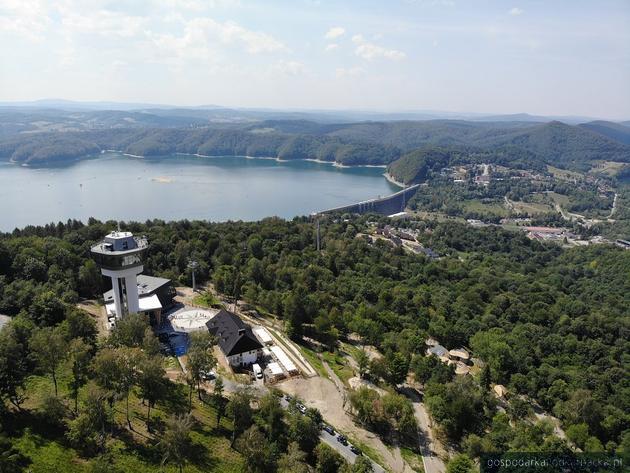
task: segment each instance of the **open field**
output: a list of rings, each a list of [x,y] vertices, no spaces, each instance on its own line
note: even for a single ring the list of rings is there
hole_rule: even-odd
[[[544,203],[532,202],[515,201],[511,201],[514,211],[518,213],[537,214],[552,213],[556,211],[549,205]]]
[[[548,192],[547,195],[551,198],[553,202],[563,207],[569,204],[569,197],[565,195],[556,193],[557,192]]]
[[[490,203],[485,203],[480,200],[475,199],[463,202],[464,210],[470,212],[487,213],[495,215],[502,217],[507,217],[510,212],[504,206],[502,202],[498,201],[494,201]]]
[[[564,180],[569,180],[580,179],[584,176],[581,173],[558,168],[548,165],[546,170],[556,178]]]
[[[338,352],[332,353],[327,351],[322,353],[322,357],[328,364],[335,374],[340,378],[344,385],[349,386],[348,381],[351,378],[355,375],[354,371],[352,369],[348,364],[347,359]]]
[[[588,172],[592,174],[597,174],[604,175],[609,177],[613,177],[617,175],[623,168],[630,166],[630,164],[626,163],[611,161],[593,161],[593,167]]]

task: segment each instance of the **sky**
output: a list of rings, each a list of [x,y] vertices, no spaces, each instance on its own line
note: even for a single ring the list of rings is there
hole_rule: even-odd
[[[85,101],[108,101],[285,109],[349,109],[383,111],[409,111],[430,110],[489,113],[527,113],[547,115],[573,115],[630,120],[630,0],[354,0],[350,1],[306,0],[0,0],[0,101],[21,101],[52,98]]]

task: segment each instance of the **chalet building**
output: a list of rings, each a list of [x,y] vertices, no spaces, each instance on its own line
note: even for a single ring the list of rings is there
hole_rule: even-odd
[[[217,338],[218,344],[223,354],[231,366],[238,367],[250,365],[256,362],[262,355],[263,346],[254,334],[250,326],[245,323],[236,315],[223,309],[206,323],[209,332]]]
[[[173,298],[177,294],[170,279],[155,277],[139,274],[137,278],[138,306],[138,312],[147,314],[152,325],[160,325],[162,321],[162,313],[168,309],[173,305]],[[106,309],[108,316],[115,313],[115,305],[113,289],[103,294]]]

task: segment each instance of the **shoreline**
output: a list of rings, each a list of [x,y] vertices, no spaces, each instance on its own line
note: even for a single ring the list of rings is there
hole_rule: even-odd
[[[314,158],[292,159],[282,159],[277,157],[273,157],[240,155],[227,155],[223,156],[211,155],[205,155],[197,153],[188,153],[176,152],[175,155],[189,156],[207,158],[240,158],[256,160],[270,160],[282,163],[297,161],[301,161],[314,162],[320,164],[325,164],[340,168],[359,168],[363,167],[368,168],[382,168],[386,169],[388,165],[377,165],[365,164],[347,165],[333,161],[327,161]],[[121,151],[111,150],[106,150],[120,153],[124,155],[129,155]],[[402,186],[399,182],[397,185]]]
[[[355,164],[349,165],[332,161],[327,161],[315,158],[291,159],[281,159],[277,157],[253,156],[235,156],[227,155],[223,156],[211,155],[205,155],[197,153],[190,153],[176,152],[171,155],[187,156],[201,158],[240,158],[256,160],[268,160],[275,161],[279,163],[286,163],[294,161],[304,161],[313,162],[319,164],[329,165],[340,169],[363,168],[380,168],[387,169],[387,165],[361,164]],[[137,155],[114,149],[103,149],[97,154],[83,156],[86,158],[97,158],[109,153],[115,153],[136,159],[146,159],[147,156]],[[386,172],[382,175],[391,183],[402,188],[409,187],[397,181]],[[17,164],[26,167],[33,167],[28,163],[20,163],[12,160],[8,160],[8,164]],[[77,158],[70,160],[63,160],[63,162],[72,162],[81,161],[83,158]],[[36,167],[49,167],[46,162]],[[150,155],[149,157],[161,157],[169,155]]]
[[[398,181],[394,178],[387,172],[386,171],[383,175],[387,181],[404,189],[408,187],[410,186]]]

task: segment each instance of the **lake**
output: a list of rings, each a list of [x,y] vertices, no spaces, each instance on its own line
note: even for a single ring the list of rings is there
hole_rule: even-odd
[[[289,218],[393,193],[400,189],[383,178],[384,168],[357,167],[343,168],[310,161],[279,162],[271,159],[253,159],[242,157],[197,157],[180,155],[156,158],[136,158],[116,153],[106,153],[92,159],[47,168],[30,168],[0,162],[0,230],[8,231],[28,225],[62,221],[72,218],[86,222],[90,216],[103,220],[131,220],[142,221],[153,218],[168,220],[203,219],[214,221],[239,220],[256,220],[269,216]]]

